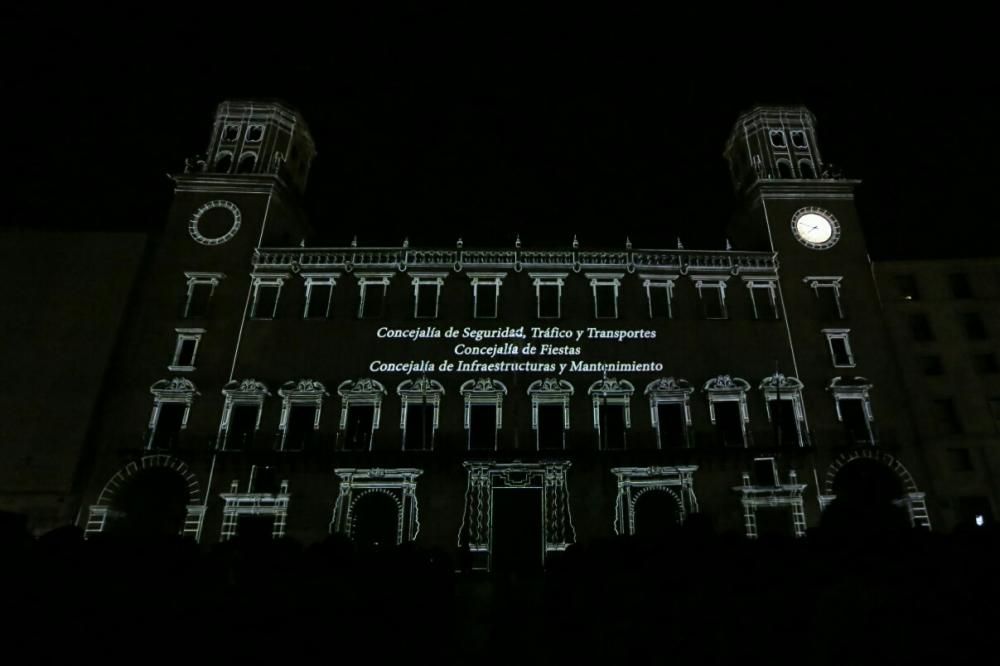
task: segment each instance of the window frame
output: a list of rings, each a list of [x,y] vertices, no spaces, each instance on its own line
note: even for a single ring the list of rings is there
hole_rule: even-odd
[[[544,405],[557,405],[562,407],[561,447],[556,447],[564,450],[566,446],[566,433],[570,428],[570,400],[576,389],[567,381],[552,377],[534,381],[529,385],[527,392],[531,401],[531,427],[535,434],[536,450],[550,450],[550,447],[541,448],[541,432],[539,426],[539,406]]]
[[[535,288],[536,302],[536,319],[550,319],[557,320],[562,318],[561,301],[566,279],[570,273],[529,273],[532,283]],[[545,315],[544,317],[541,313],[541,287],[557,287],[557,314],[554,316]]]
[[[820,301],[821,297],[820,289],[831,289],[836,307],[838,319],[842,320],[846,319],[846,315],[841,296],[841,284],[844,276],[806,276],[801,281],[806,284],[814,291],[817,301]]]
[[[774,314],[773,320],[781,320],[781,310],[779,305],[778,292],[778,278],[776,277],[744,277],[742,278],[748,291],[755,320],[771,320],[771,317],[762,317],[758,308],[755,293],[757,291],[767,291],[767,301],[770,305]]]
[[[288,429],[292,411],[295,406],[311,406],[315,408],[315,412],[313,420],[313,433],[319,430],[324,397],[329,397],[326,387],[319,381],[308,379],[303,379],[298,381],[288,381],[278,390],[278,394],[282,399],[282,404],[278,427],[279,437],[279,451],[288,451],[287,444]]]
[[[423,377],[403,381],[397,387],[396,392],[401,402],[400,429],[402,433],[402,440],[401,447],[403,451],[433,451],[439,426],[441,399],[445,393],[445,389],[440,382]],[[407,424],[409,406],[414,405],[430,405],[432,409],[431,440],[428,447],[423,448],[407,448]]]
[[[468,275],[473,294],[473,319],[499,319],[499,304],[501,287],[503,282],[507,275],[507,272],[471,272],[466,275]],[[495,289],[495,295],[492,315],[488,316],[479,314],[479,285],[492,285]]]
[[[411,272],[411,281],[414,291],[414,300],[413,319],[435,319],[439,318],[440,312],[440,300],[441,290],[448,273],[440,272]],[[434,315],[420,315],[420,286],[436,286],[435,292]]]
[[[623,446],[622,450],[628,450],[628,432],[631,428],[631,400],[635,390],[634,385],[627,380],[621,380],[614,378],[605,377],[591,384],[587,393],[591,397],[592,403],[593,427],[598,437],[598,450],[603,451],[607,450],[616,451],[620,449],[608,449],[602,445],[604,439],[600,428],[601,418],[600,407],[615,406],[623,406],[624,423]]]
[[[797,430],[797,437],[799,449],[809,446],[808,423],[805,412],[802,392],[805,386],[798,378],[777,373],[764,378],[758,388],[764,398],[767,421],[774,426],[775,422],[771,412],[771,402],[779,400],[792,402],[792,408]],[[779,446],[784,445],[780,441]]]
[[[361,320],[368,319],[379,319],[385,316],[386,302],[388,295],[388,291],[393,273],[387,272],[365,272],[363,273],[355,273],[359,289],[359,300],[357,313],[357,319]],[[382,305],[378,314],[365,317],[365,305],[368,286],[374,284],[380,285],[383,288]]]
[[[175,328],[176,338],[174,351],[171,362],[168,366],[168,370],[176,372],[189,372],[197,369],[195,365],[200,344],[202,338],[206,332],[206,329],[200,328]],[[189,364],[183,366],[179,363],[181,354],[183,349],[183,342],[194,340],[194,346]]]
[[[619,318],[619,302],[621,287],[621,281],[625,274],[623,273],[585,273],[585,276],[588,280],[591,288],[594,310],[594,318],[599,319],[610,320]],[[614,316],[601,315],[598,302],[598,287],[611,287],[613,291]]]
[[[653,290],[665,289],[667,301],[667,319],[672,321],[673,317],[672,305],[674,297],[674,289],[679,275],[674,275],[640,274],[639,277],[642,281],[642,285],[646,293],[648,310],[650,320],[658,318],[654,316],[653,307]]]
[[[720,402],[737,402],[739,410],[743,444],[742,448],[749,448],[749,415],[747,399],[747,393],[751,388],[749,382],[741,378],[728,375],[719,375],[708,380],[703,386],[702,390],[708,400],[710,421],[713,426],[718,428],[715,405]]]
[[[834,329],[822,329],[822,332],[826,338],[832,364],[834,368],[853,368],[857,366],[857,361],[850,343],[849,333],[851,329],[840,328]],[[844,341],[845,351],[847,355],[847,364],[842,364],[838,363],[833,344],[835,339]]]
[[[182,316],[182,319],[203,319],[208,316],[214,292],[220,281],[226,277],[224,273],[202,272],[185,272],[186,282],[187,287],[185,304]],[[202,315],[191,315],[190,310],[194,298],[195,290],[199,285],[209,285],[210,289],[207,301],[206,312]]]
[[[305,303],[303,313],[303,320],[321,320],[329,318],[333,295],[340,273],[336,272],[329,273],[310,273],[302,275],[304,281],[305,291]],[[312,289],[318,286],[328,286],[330,289],[326,305],[323,316],[309,316],[313,293]]]
[[[472,451],[486,449],[472,449],[471,444],[471,407],[476,406],[493,406],[495,410],[495,422],[494,445],[491,450],[497,450],[499,443],[499,433],[502,428],[503,404],[504,398],[507,394],[507,387],[501,381],[488,378],[472,379],[468,380],[462,384],[459,391],[463,398],[463,427],[466,431],[466,449]]]
[[[233,409],[238,406],[254,406],[256,410],[254,433],[259,432],[265,398],[271,395],[264,383],[251,378],[242,380],[230,380],[221,391],[225,397],[222,416],[220,420],[219,432],[216,447],[220,451],[241,451],[245,449],[232,449],[227,446],[232,422]]]
[[[387,392],[384,386],[376,380],[367,378],[361,378],[357,380],[345,380],[338,385],[337,392],[341,399],[340,419],[338,425],[338,449],[345,451],[354,451],[358,449],[346,449],[341,438],[346,435],[351,406],[373,406],[372,425],[367,450],[372,451],[376,431],[380,428],[382,405]]]
[[[878,440],[876,430],[874,426],[874,415],[871,403],[870,393],[873,386],[866,377],[856,376],[851,378],[835,377],[831,380],[827,388],[835,401],[835,412],[839,423],[844,423],[844,418],[840,402],[847,400],[860,400],[862,404],[862,412],[865,417],[869,437],[868,444],[872,446],[876,445]],[[858,445],[855,440],[851,445]],[[845,379],[851,383],[843,383]]]
[[[692,419],[690,401],[690,397],[694,390],[693,386],[686,380],[672,377],[664,377],[649,383],[643,391],[649,401],[652,427],[656,433],[658,449],[663,449],[663,440],[658,408],[664,404],[681,404],[684,417],[684,448],[691,448]]]
[[[699,299],[702,306],[702,319],[707,320],[725,320],[729,319],[728,309],[726,299],[726,283],[730,276],[712,275],[695,275],[690,276],[698,293]],[[719,304],[721,312],[721,316],[716,317],[708,316],[708,312],[703,289],[714,290],[719,300]]]
[[[279,307],[280,299],[284,284],[291,276],[285,273],[279,274],[272,274],[252,273],[253,296],[250,311],[249,319],[260,320],[276,320]],[[270,316],[260,316],[257,311],[260,300],[260,290],[262,287],[271,288],[277,287],[273,308]]]
[[[184,410],[179,431],[186,430],[191,409],[195,396],[200,394],[193,383],[189,379],[182,377],[176,377],[171,379],[163,379],[156,382],[150,387],[150,392],[153,396],[154,401],[147,427],[147,433],[145,437],[144,450],[155,450],[153,444],[163,404],[170,403],[184,405]]]

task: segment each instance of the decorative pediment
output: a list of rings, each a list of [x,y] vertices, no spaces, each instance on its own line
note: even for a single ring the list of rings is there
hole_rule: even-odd
[[[397,388],[397,394],[401,396],[408,395],[443,395],[446,391],[440,382],[425,377],[421,377],[413,380],[407,380],[399,384]]]
[[[693,392],[693,388],[687,380],[670,377],[664,377],[653,381],[644,389],[644,394],[653,396],[660,395],[676,395],[681,394],[688,395]]]
[[[826,390],[833,392],[836,395],[855,395],[867,398],[874,385],[865,377],[860,376],[850,377],[838,377],[832,378]]]
[[[801,391],[804,387],[803,383],[795,377],[787,377],[780,373],[776,373],[763,379],[759,386],[759,390],[772,392],[785,391],[792,392]]]
[[[355,381],[347,380],[338,385],[337,393],[342,397],[365,395],[367,396],[380,395],[384,395],[387,393],[385,387],[379,382],[373,379],[367,378],[361,378]]]
[[[555,378],[545,378],[547,379],[537,380],[528,387],[527,392],[530,396],[539,393],[565,395],[573,395],[574,391],[573,387],[568,381]]]
[[[280,396],[285,397],[307,396],[317,398],[321,396],[329,395],[324,384],[318,381],[309,379],[302,379],[297,381],[289,381],[282,385],[278,392]]]
[[[588,390],[588,395],[593,395],[604,396],[613,395],[617,396],[630,395],[634,392],[634,386],[628,381],[605,377],[591,384]]]
[[[707,381],[702,389],[706,391],[725,392],[747,392],[750,388],[749,383],[744,379],[727,375],[720,375]]]
[[[462,384],[459,391],[463,395],[475,393],[478,394],[507,394],[507,387],[500,381],[489,378],[481,378],[473,380],[469,380]]]
[[[222,389],[222,393],[226,395],[238,394],[251,395],[271,395],[264,383],[251,378],[240,380],[233,380],[227,383]]]
[[[174,395],[191,396],[198,393],[196,387],[189,379],[181,377],[177,377],[169,379],[163,379],[156,382],[150,387],[150,392],[154,395],[162,397],[165,395]]]

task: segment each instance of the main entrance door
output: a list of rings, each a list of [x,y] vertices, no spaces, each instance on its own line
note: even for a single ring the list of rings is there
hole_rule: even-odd
[[[542,568],[544,556],[543,529],[543,505],[541,488],[493,488],[493,515],[491,541],[491,558],[490,569],[497,572],[516,571],[535,571]]]

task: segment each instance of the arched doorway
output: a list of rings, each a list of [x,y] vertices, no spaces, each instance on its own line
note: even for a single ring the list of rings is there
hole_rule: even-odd
[[[168,467],[150,467],[137,472],[126,480],[111,500],[111,509],[117,518],[111,528],[116,532],[135,537],[162,537],[179,535],[184,527],[188,510],[189,494],[189,483],[180,473]]]
[[[359,496],[355,501],[351,510],[352,520],[351,536],[360,548],[378,548],[399,544],[400,528],[400,507],[396,499],[386,492],[370,491]]]
[[[681,515],[678,500],[664,489],[651,489],[642,493],[635,499],[633,507],[634,525],[635,534],[644,537],[660,537],[676,529],[680,522]]]
[[[837,525],[847,528],[858,528],[878,531],[910,528],[910,520],[905,508],[899,505],[908,493],[904,481],[890,466],[875,458],[859,457],[847,462],[835,472],[832,483],[832,490],[836,498],[829,508],[834,513],[829,517]]]

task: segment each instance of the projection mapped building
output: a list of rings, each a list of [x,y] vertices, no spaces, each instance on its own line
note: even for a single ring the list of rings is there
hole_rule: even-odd
[[[746,211],[730,229],[731,251],[685,249],[666,237],[658,250],[633,247],[539,250],[514,242],[504,247],[364,247],[304,247],[308,224],[299,207],[315,150],[304,118],[280,103],[226,102],[218,107],[207,157],[174,176],[175,200],[124,329],[119,361],[94,432],[93,480],[80,515],[88,535],[122,525],[181,531],[210,543],[253,529],[315,542],[333,530],[370,545],[416,540],[421,545],[468,549],[474,567],[487,568],[511,561],[537,561],[576,542],[617,534],[654,533],[703,512],[719,530],[802,535],[834,498],[893,503],[912,524],[930,526],[922,470],[889,347],[854,202],[856,182],[828,173],[819,152],[813,117],[805,108],[756,108],[738,118],[724,152]]]

